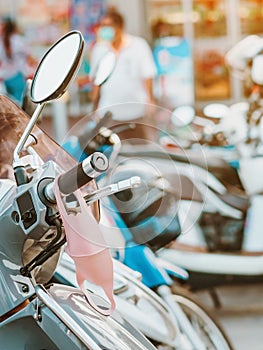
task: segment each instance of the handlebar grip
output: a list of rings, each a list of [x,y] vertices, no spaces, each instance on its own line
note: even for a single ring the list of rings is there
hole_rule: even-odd
[[[109,165],[107,157],[103,154],[99,152],[95,152],[87,158],[67,172],[61,175],[58,180],[58,185],[61,192],[66,195],[72,193],[83,186],[96,177],[107,170]]]

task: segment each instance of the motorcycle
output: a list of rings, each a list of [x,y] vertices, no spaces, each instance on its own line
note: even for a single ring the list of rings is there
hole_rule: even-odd
[[[112,130],[102,126],[106,119],[100,119],[100,127],[94,127],[89,131],[84,131],[84,125],[88,125],[90,118],[84,119],[72,128],[64,144],[65,149],[77,159],[82,159],[95,149],[105,152],[111,160],[112,168],[98,180],[102,194],[107,193],[104,186],[109,182],[115,181],[119,183],[129,176],[142,176],[143,182],[142,186],[127,189],[124,191],[113,193],[110,197],[100,198],[101,211],[106,213],[108,223],[100,223],[107,228],[118,229],[126,241],[121,249],[116,249],[115,241],[116,256],[129,267],[141,273],[143,283],[157,293],[170,311],[180,330],[181,334],[185,338],[183,348],[196,349],[232,349],[230,342],[218,324],[197,301],[173,287],[173,278],[187,280],[187,274],[183,271],[155,256],[154,252],[176,239],[180,232],[180,226],[176,214],[176,202],[173,196],[165,196],[164,183],[157,175],[153,168],[144,170],[145,163],[137,161],[125,161],[115,162],[120,150],[120,140],[115,132],[118,126]],[[127,223],[129,214],[135,218],[140,217],[141,222],[133,222],[131,228]],[[133,197],[133,206],[128,208],[130,202]],[[152,214],[151,207],[156,209]],[[115,199],[119,205],[117,209]],[[159,235],[160,228],[163,232]],[[158,201],[157,210],[155,205]],[[67,276],[65,271],[63,277]]]
[[[201,167],[183,154],[179,163],[178,156],[171,153],[149,150],[144,147],[134,146],[132,148],[121,151],[121,154],[128,164],[132,160],[140,159],[153,168],[158,169],[162,177],[170,181],[172,189],[167,189],[172,193],[177,189],[177,195],[180,200],[178,212],[182,226],[182,233],[173,244],[157,252],[158,256],[172,264],[184,268],[189,274],[188,284],[193,290],[204,289],[211,289],[211,295],[215,295],[214,288],[221,285],[229,285],[234,283],[262,281],[263,267],[262,263],[263,249],[260,229],[262,225],[261,214],[263,203],[261,194],[254,194],[248,197],[241,192],[232,191],[223,184],[210,170],[211,165],[206,169]],[[140,169],[139,161],[133,165],[133,169]],[[234,181],[233,177],[229,176],[229,182]],[[182,180],[186,175],[188,182]],[[214,303],[219,306],[218,301]]]
[[[158,169],[160,176],[169,181],[171,185],[166,191],[171,195],[177,196],[179,203],[177,212],[180,219],[182,232],[176,240],[168,247],[157,252],[158,256],[172,264],[185,269],[189,274],[188,283],[193,290],[211,288],[221,285],[249,281],[262,281],[262,254],[263,248],[260,229],[262,225],[261,219],[262,201],[262,194],[256,194],[249,196],[230,191],[212,172],[195,164],[191,158],[184,157],[185,162],[178,162],[178,156],[159,150],[155,151],[139,146],[120,151],[122,162],[133,164],[133,169],[140,169],[142,161],[151,169]]]
[[[94,292],[50,282],[60,258],[65,242],[70,253],[75,248],[65,216],[70,216],[75,223],[79,214],[83,197],[96,189],[95,177],[107,169],[107,160],[102,154],[96,153],[87,160],[79,164],[37,126],[36,122],[47,102],[58,98],[63,95],[74,78],[81,61],[84,44],[83,35],[77,31],[71,31],[58,40],[45,54],[38,66],[32,82],[31,91],[31,98],[37,106],[30,120],[26,114],[7,97],[0,95],[0,130],[1,134],[0,171],[0,219],[1,227],[0,260],[1,268],[0,287],[1,291],[0,314],[0,335],[1,347],[14,350],[23,348],[32,349],[154,349],[153,345],[134,327],[115,311],[110,315],[114,305]],[[99,218],[98,203],[94,202],[87,210],[86,220],[90,223],[89,229],[100,236],[100,231],[95,218]],[[107,248],[103,247],[100,252],[107,255],[108,266],[103,267],[107,273],[102,274],[101,284],[111,283],[111,260]],[[97,257],[94,245],[91,245],[93,250],[90,254],[90,264],[85,269],[92,277],[94,268],[97,273],[102,268],[95,264],[91,266],[92,258]],[[75,261],[79,273],[83,273],[77,255]],[[80,228],[72,226],[71,230],[78,234]],[[82,282],[81,276],[77,275],[78,282]],[[88,253],[81,247],[83,255]],[[86,245],[90,247],[90,242],[85,240]],[[110,287],[108,295],[112,296]]]
[[[261,171],[262,165],[261,143],[262,137],[262,53],[263,43],[262,38],[253,35],[244,39],[226,54],[226,60],[234,75],[248,83],[249,96],[248,101],[235,104],[229,108],[225,106],[226,115],[220,122],[224,128],[224,132],[237,142],[238,156],[233,158],[235,164],[228,164],[221,159],[221,170],[219,165],[213,168],[209,157],[206,167],[210,177],[214,177],[217,188],[206,184],[207,190],[199,188],[204,201],[211,206],[203,206],[204,212],[200,214],[200,220],[196,220],[194,225],[195,229],[189,230],[186,235],[181,235],[171,250],[162,251],[161,256],[170,262],[186,268],[190,275],[190,283],[193,289],[211,288],[221,285],[243,282],[262,281],[262,246],[260,229],[261,225],[262,197],[262,184],[258,175]],[[220,112],[215,104],[207,109],[208,117],[218,116]],[[196,186],[200,183],[205,183],[200,176],[193,179]],[[172,167],[167,162],[162,166],[172,174]],[[174,154],[170,155],[173,160],[180,161],[180,157]],[[191,158],[191,164],[200,165],[200,159],[196,162]],[[205,195],[210,192],[210,198]],[[201,277],[203,284],[199,283]],[[217,300],[215,304],[220,305]]]
[[[262,158],[262,61],[263,39],[256,35],[250,35],[241,40],[228,51],[225,56],[225,62],[230,71],[231,75],[242,81],[246,87],[247,100],[235,103],[229,106],[219,103],[214,103],[206,105],[203,110],[204,117],[195,116],[194,108],[187,106],[180,106],[173,111],[171,119],[173,127],[180,130],[183,127],[189,127],[184,146],[184,151],[189,158],[192,157],[193,164],[201,165],[200,160],[195,163],[194,153],[201,152],[205,154],[207,161],[207,167],[232,193],[235,186],[238,193],[242,191],[245,196],[262,192],[262,185],[258,178],[255,174],[261,171],[263,163]],[[167,151],[173,153],[174,159],[178,153],[177,161],[183,161],[182,156],[176,147],[176,136],[166,141]],[[211,162],[217,163],[215,167],[209,165]],[[211,161],[211,157],[216,158]]]

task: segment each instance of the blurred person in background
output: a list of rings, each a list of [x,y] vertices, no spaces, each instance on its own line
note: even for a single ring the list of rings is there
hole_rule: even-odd
[[[97,39],[92,49],[90,59],[90,72],[91,80],[95,75],[96,67],[100,59],[109,51],[113,51],[116,56],[116,63],[115,68],[108,80],[100,87],[94,86],[92,94],[93,108],[105,111],[110,110],[113,114],[114,125],[134,122],[136,125],[135,131],[127,130],[120,136],[124,139],[136,138],[137,140],[154,139],[153,132],[154,128],[148,127],[154,124],[153,116],[150,112],[154,104],[153,87],[153,80],[156,74],[156,69],[151,49],[146,40],[140,37],[131,35],[125,32],[125,25],[123,16],[114,8],[109,8],[100,20],[97,31]]]
[[[0,78],[8,96],[12,99],[20,106],[22,102],[23,93],[26,85],[26,78],[28,62],[28,57],[29,57],[25,41],[22,35],[18,31],[17,24],[10,17],[2,18],[1,28],[0,51]]]

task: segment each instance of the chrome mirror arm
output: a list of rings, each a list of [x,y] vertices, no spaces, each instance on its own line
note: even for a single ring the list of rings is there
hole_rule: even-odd
[[[13,158],[13,168],[18,161],[19,163],[20,154],[37,120],[46,104],[47,103],[40,103],[42,104],[38,104],[31,118],[18,143],[14,151]]]

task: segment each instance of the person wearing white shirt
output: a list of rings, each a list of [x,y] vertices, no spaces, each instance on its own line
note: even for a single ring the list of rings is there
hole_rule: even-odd
[[[154,104],[153,90],[152,89],[153,80],[156,74],[156,68],[150,47],[145,39],[125,33],[124,28],[124,21],[122,15],[115,10],[109,10],[103,16],[100,21],[97,34],[98,39],[91,52],[90,63],[90,74],[92,79],[95,75],[96,67],[100,59],[110,50],[114,52],[116,56],[116,63],[115,68],[107,81],[100,87],[94,86],[92,100],[93,100],[94,108],[103,111],[110,110],[113,114],[114,123],[129,122],[133,121],[137,124],[133,136],[137,138],[146,137],[143,133],[144,128],[142,124],[152,124],[154,120],[149,120],[148,110],[150,106]]]

